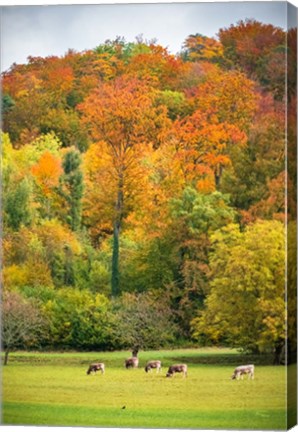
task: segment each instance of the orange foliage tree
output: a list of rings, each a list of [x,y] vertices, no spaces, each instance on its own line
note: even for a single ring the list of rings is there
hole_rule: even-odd
[[[119,277],[119,237],[124,218],[129,210],[126,205],[128,198],[133,192],[133,185],[138,181],[140,173],[140,162],[147,146],[158,147],[163,137],[164,126],[167,122],[166,111],[163,106],[154,106],[154,94],[147,84],[134,78],[121,77],[110,83],[102,83],[80,106],[83,123],[88,125],[89,131],[93,140],[98,143],[98,152],[106,154],[109,164],[109,171],[111,178],[111,185],[105,193],[111,196],[113,207],[112,221],[113,231],[112,283],[112,295],[118,295],[120,290]]]
[[[40,158],[37,164],[34,165],[31,169],[31,171],[42,191],[46,196],[50,194],[52,189],[58,186],[59,182],[59,178],[62,173],[61,163],[60,159],[51,154],[49,151],[46,151]]]
[[[286,34],[282,29],[269,24],[264,24],[255,20],[249,19],[244,21],[240,21],[235,25],[219,30],[219,37],[223,47],[225,62],[228,67],[232,69],[236,66],[241,68],[250,78],[257,80],[267,89],[271,91],[278,98],[282,98],[285,90],[286,40]]]
[[[197,110],[193,115],[175,123],[175,130],[174,139],[176,143],[176,157],[180,162],[180,169],[182,170],[186,183],[192,184],[205,192],[210,192],[219,187],[223,169],[231,163],[230,154],[230,147],[234,145],[242,146],[246,144],[246,134],[233,125],[226,122],[219,122],[217,117],[214,114],[212,123],[209,122],[205,113]]]

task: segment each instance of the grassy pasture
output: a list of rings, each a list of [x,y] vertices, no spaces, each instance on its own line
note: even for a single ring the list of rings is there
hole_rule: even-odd
[[[197,350],[194,349],[152,352],[140,352],[140,369],[126,370],[123,366],[123,360],[131,354],[127,352],[103,353],[17,353],[12,355],[8,366],[3,368],[3,415],[2,424],[22,424],[68,426],[94,426],[171,428],[274,429],[286,429],[285,392],[285,368],[262,365],[257,366],[255,380],[232,381],[229,379],[235,365],[252,360],[243,358],[233,351],[213,349]],[[167,368],[171,363],[187,361],[189,372],[185,380],[179,374],[170,379],[165,378]],[[106,365],[106,375],[86,376],[87,365],[93,361],[104,361]],[[148,359],[162,359],[163,369],[161,375],[154,372],[146,374],[143,367]]]

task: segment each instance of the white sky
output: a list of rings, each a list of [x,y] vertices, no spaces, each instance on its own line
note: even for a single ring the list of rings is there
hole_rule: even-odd
[[[1,6],[1,71],[6,70],[14,63],[25,63],[29,55],[35,56],[62,55],[70,48],[80,51],[94,48],[107,39],[114,39],[117,35],[125,37],[126,41],[134,41],[137,35],[142,34],[147,39],[156,38],[161,45],[167,46],[172,53],[177,53],[188,35],[194,33],[200,33],[207,36],[215,36],[220,28],[227,27],[242,19],[251,18],[285,28],[286,24],[286,3],[277,1],[270,2],[266,1],[248,2],[181,3],[125,4],[56,5],[42,6]]]

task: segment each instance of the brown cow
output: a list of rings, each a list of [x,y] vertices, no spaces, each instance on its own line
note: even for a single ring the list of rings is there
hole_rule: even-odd
[[[182,373],[184,378],[185,377],[187,376],[187,365],[185,364],[176,364],[178,365],[174,365],[170,366],[166,375],[166,377],[171,377],[176,373]]]
[[[149,361],[145,367],[145,371],[148,372],[152,369],[156,369],[156,371],[158,374],[161,370],[161,361]]]
[[[137,368],[139,363],[139,359],[136,357],[132,357],[130,358],[125,360],[124,367],[125,365],[126,369],[131,368]]]
[[[89,367],[87,371],[87,375],[91,374],[91,372],[95,373],[100,370],[103,375],[105,371],[105,367],[104,363],[92,363]]]

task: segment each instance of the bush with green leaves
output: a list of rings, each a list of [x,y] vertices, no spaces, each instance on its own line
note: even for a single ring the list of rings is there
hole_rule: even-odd
[[[111,312],[110,305],[110,301],[103,294],[94,294],[87,290],[80,290],[72,288],[62,288],[56,291],[55,298],[50,300],[45,303],[43,308],[50,322],[49,340],[51,345],[56,348],[65,349],[92,350],[100,350],[111,349],[113,346],[113,338],[115,322],[115,318]]]

